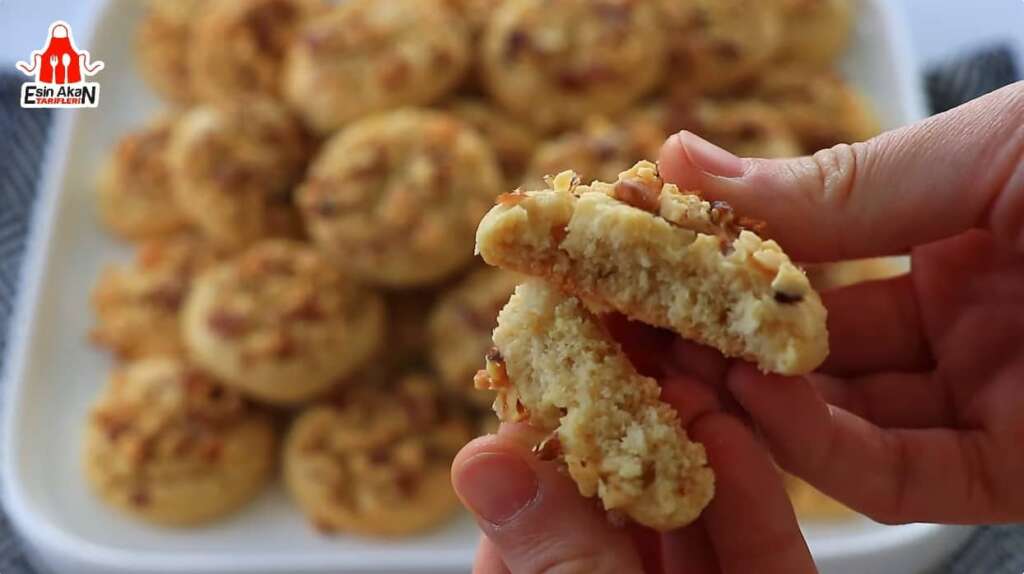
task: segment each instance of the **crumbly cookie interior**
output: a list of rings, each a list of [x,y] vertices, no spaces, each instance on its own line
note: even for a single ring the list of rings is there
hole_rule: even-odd
[[[477,386],[498,391],[494,409],[503,421],[525,420],[535,427],[553,434],[539,450],[543,456],[561,456],[583,496],[598,496],[607,510],[623,512],[641,524],[660,530],[670,530],[692,522],[711,499],[715,482],[702,445],[689,440],[673,408],[659,400],[660,388],[655,380],[638,374],[615,341],[579,300],[565,295],[543,282],[532,280],[519,286],[501,314],[493,337],[497,349],[488,356],[487,370],[478,373]]]
[[[550,180],[550,190],[518,192],[503,195],[481,223],[477,234],[477,250],[489,264],[541,277],[580,298],[595,311],[615,310],[652,325],[672,329],[684,337],[715,347],[727,356],[751,360],[764,371],[790,375],[810,372],[823,361],[828,351],[825,309],[806,277],[774,241],[761,239],[754,230],[757,224],[737,218],[727,203],[706,201],[661,180],[654,164],[642,161],[610,183],[581,184],[573,172],[565,172]]]

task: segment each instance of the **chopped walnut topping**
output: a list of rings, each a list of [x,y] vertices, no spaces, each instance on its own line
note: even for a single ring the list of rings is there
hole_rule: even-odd
[[[241,337],[248,329],[249,325],[247,320],[243,317],[225,310],[221,310],[212,312],[208,319],[208,325],[212,331],[223,338],[234,339]]]
[[[531,48],[531,42],[528,34],[521,30],[515,30],[507,37],[506,42],[504,56],[506,61],[512,61],[520,58],[520,56]]]
[[[660,202],[659,202],[661,190],[659,185],[655,182],[638,180],[621,180],[613,187],[613,197],[618,200],[631,206],[652,213],[658,213]]]
[[[497,204],[505,206],[513,206],[518,204],[526,199],[527,195],[519,190],[509,193],[504,193],[498,196],[497,201],[496,199]]]
[[[580,179],[577,173],[570,170],[566,170],[561,172],[555,176],[545,176],[545,182],[553,191],[573,191],[580,183]]]

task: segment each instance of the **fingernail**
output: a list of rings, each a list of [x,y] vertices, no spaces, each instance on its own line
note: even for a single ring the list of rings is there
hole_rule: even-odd
[[[742,159],[722,148],[688,131],[684,130],[677,135],[690,161],[697,167],[707,173],[716,176],[730,178],[738,177],[744,174],[744,164]]]
[[[537,477],[531,468],[519,458],[508,454],[498,453],[483,453],[474,456],[464,463],[454,482],[455,489],[470,509],[482,519],[495,525],[503,524],[512,518],[530,504],[536,497],[538,490]]]

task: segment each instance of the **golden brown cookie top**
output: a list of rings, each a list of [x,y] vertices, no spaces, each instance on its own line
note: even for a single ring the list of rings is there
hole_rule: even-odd
[[[238,393],[224,387],[199,371],[179,361],[168,359],[149,359],[133,363],[115,372],[111,377],[108,387],[90,414],[90,422],[119,456],[117,468],[110,470],[128,475],[145,474],[144,467],[169,463],[196,473],[217,463],[221,455],[223,432],[256,414],[256,409]]]
[[[442,399],[436,382],[424,375],[407,375],[390,390],[375,388],[355,389],[331,403],[315,408],[302,416],[297,425],[294,447],[298,456],[313,464],[317,461],[330,461],[336,473],[323,479],[331,481],[342,506],[350,506],[353,511],[383,503],[394,504],[421,495],[417,491],[422,475],[447,469],[458,450],[473,436],[470,420],[463,414],[455,410]]]
[[[206,306],[205,325],[213,335],[243,348],[245,353],[253,358],[273,357],[284,360],[302,352],[297,346],[310,341],[311,333],[352,320],[363,312],[369,294],[342,272],[325,261],[317,252],[307,245],[285,240],[266,240],[247,250],[236,259],[221,265],[199,280],[216,285]]]

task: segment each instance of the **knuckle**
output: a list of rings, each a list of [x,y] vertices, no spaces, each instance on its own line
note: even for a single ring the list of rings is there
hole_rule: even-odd
[[[855,192],[858,174],[858,168],[863,152],[868,144],[840,144],[827,149],[820,150],[811,156],[820,184],[817,188],[819,194],[818,201],[841,208],[850,201]]]

